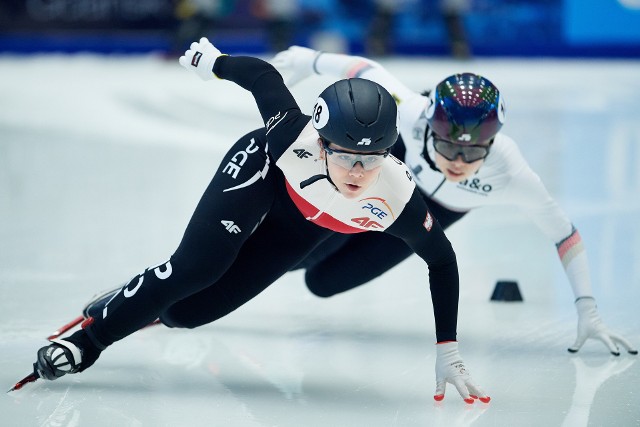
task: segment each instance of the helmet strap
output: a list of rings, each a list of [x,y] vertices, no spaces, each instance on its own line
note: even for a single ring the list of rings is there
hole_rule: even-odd
[[[441,172],[437,167],[434,161],[429,155],[428,150],[428,142],[430,138],[433,134],[433,132],[427,124],[424,134],[424,138],[422,156],[432,170],[437,172]],[[430,139],[433,141],[433,138]]]
[[[327,157],[328,155],[321,142],[319,144],[324,155],[325,166],[326,174],[321,174],[315,175],[305,180],[300,183],[300,190],[314,183],[326,178],[334,187],[338,191],[339,191],[337,187],[332,180],[329,174],[328,162]]]
[[[333,181],[330,176],[328,165],[328,154],[325,152],[324,160],[325,162],[326,175],[327,179],[334,187],[337,191],[339,191],[337,187]]]

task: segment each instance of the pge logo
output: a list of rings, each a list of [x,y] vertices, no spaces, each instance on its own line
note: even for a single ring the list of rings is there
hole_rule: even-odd
[[[126,285],[112,296],[107,302],[104,307],[102,313],[103,318],[106,318],[108,314],[109,306],[112,300],[116,298],[122,290],[124,298],[130,298],[134,296],[142,285],[144,281],[145,275],[148,271],[153,271],[156,277],[161,280],[164,280],[168,278],[172,275],[172,266],[170,260],[153,266],[151,266],[132,278],[127,285]],[[133,288],[129,287],[137,280],[137,282]]]
[[[232,156],[230,161],[223,167],[223,172],[229,174],[235,179],[236,179],[239,172],[244,164],[248,158],[249,154],[255,153],[259,148],[256,143],[254,138],[251,138],[250,143],[245,150],[239,151]]]
[[[361,202],[366,202],[362,209],[366,209],[370,211],[375,216],[381,219],[385,217],[389,214],[391,214],[392,218],[395,219],[395,216],[391,207],[386,201],[385,199],[377,197],[370,197],[372,198],[367,198],[359,200]],[[382,203],[386,209],[385,210],[374,205],[375,201]]]
[[[285,118],[288,113],[289,112],[285,112],[285,113],[281,118],[281,112],[279,112],[274,116],[270,118],[269,118],[265,125],[265,126],[267,130],[267,134]]]
[[[373,215],[381,219],[387,216],[388,215],[386,212],[379,208],[374,206],[373,204],[369,202],[370,203],[366,203],[366,205],[362,207],[362,209],[366,209],[370,211]]]

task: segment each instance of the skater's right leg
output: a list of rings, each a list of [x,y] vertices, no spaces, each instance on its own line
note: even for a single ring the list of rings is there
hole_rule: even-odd
[[[244,136],[229,150],[201,199],[187,227],[179,247],[168,261],[149,268],[133,278],[105,307],[92,324],[85,329],[92,340],[107,346],[154,321],[166,308],[218,280],[234,261],[239,250],[270,209],[274,200],[274,182],[266,147],[266,138],[264,128]]]
[[[264,128],[249,134],[239,140],[227,154],[201,199],[187,227],[179,247],[168,261],[146,269],[132,279],[112,297],[104,307],[84,324],[84,328],[64,340],[72,343],[88,355],[74,372],[86,369],[106,347],[154,321],[167,307],[215,282],[232,264],[239,250],[270,209],[274,198],[274,182],[265,146]],[[51,369],[53,378],[57,378],[56,374],[65,371]],[[53,343],[45,348],[60,344]]]

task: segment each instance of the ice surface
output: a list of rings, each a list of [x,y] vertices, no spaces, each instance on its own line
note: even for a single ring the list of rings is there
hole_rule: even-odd
[[[288,274],[248,304],[217,323],[189,331],[155,327],[141,331],[111,347],[88,371],[52,382],[39,381],[0,398],[1,426],[527,426],[640,425],[638,356],[612,357],[600,342],[588,342],[576,356],[565,351],[575,340],[576,319],[572,294],[554,247],[521,212],[508,208],[486,208],[472,213],[448,232],[458,256],[461,274],[459,337],[461,353],[475,378],[493,398],[490,404],[466,405],[450,385],[444,402],[434,402],[434,327],[425,266],[416,256],[366,286],[329,299],[317,299],[306,290],[300,271]],[[250,95],[227,81],[202,82],[171,61],[153,57],[80,56],[0,57],[0,382],[7,390],[28,372],[48,334],[80,313],[79,309],[95,291],[112,287],[172,253],[197,202],[226,149],[242,134],[262,124]],[[411,88],[422,91],[457,70],[483,73],[500,87],[507,100],[508,114],[504,132],[513,138],[580,231],[589,253],[594,290],[604,322],[640,346],[640,190],[640,63],[620,61],[480,60],[465,62],[393,58],[383,63]],[[489,302],[496,280],[518,280],[524,303]],[[299,84],[293,92],[308,113],[317,95],[331,80],[319,78]]]

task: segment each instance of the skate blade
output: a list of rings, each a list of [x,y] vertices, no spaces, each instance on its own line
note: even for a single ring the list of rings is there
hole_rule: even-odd
[[[39,378],[40,378],[38,374],[34,372],[34,373],[31,374],[27,376],[15,384],[7,393],[9,393],[13,391],[21,389],[24,385],[35,381]]]

